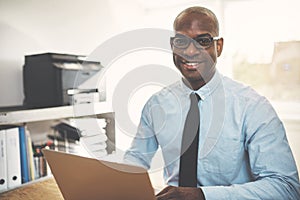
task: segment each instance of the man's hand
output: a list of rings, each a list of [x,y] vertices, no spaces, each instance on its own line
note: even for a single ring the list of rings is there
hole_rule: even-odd
[[[161,192],[156,195],[157,199],[158,200],[205,200],[205,198],[201,188],[185,187],[180,187],[168,186],[161,191]]]

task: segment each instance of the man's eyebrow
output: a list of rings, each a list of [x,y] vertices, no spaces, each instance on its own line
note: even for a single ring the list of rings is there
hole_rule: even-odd
[[[175,37],[189,37],[183,34],[177,33],[176,32]]]
[[[212,36],[208,33],[203,33],[205,34],[200,34],[195,37],[195,38],[204,37],[210,37]],[[176,32],[175,37],[189,37],[183,34],[177,33]]]
[[[204,34],[197,35],[195,38],[204,37],[208,37],[206,36],[210,37],[212,36],[208,33],[204,33]]]

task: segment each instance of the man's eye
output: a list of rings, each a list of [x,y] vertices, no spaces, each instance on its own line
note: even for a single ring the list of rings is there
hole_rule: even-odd
[[[211,39],[209,38],[198,38],[197,41],[201,46],[209,46],[211,43]]]
[[[188,42],[189,41],[185,38],[176,38],[174,42],[175,42],[176,45],[181,46],[185,46]]]

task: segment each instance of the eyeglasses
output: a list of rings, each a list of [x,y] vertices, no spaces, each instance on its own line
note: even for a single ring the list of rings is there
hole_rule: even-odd
[[[174,45],[174,47],[181,49],[185,49],[190,45],[191,41],[195,47],[199,49],[206,49],[213,45],[213,41],[214,41],[220,40],[219,39],[218,37],[212,37],[208,35],[206,36],[199,36],[195,38],[190,38],[186,36],[182,35],[177,35],[179,36],[171,37],[170,40],[172,45]]]

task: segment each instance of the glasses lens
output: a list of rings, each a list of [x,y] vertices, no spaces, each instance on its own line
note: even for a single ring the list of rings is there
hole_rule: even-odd
[[[173,41],[174,46],[178,48],[187,48],[189,44],[190,43],[188,38],[182,37],[175,37]]]
[[[213,42],[213,38],[211,37],[199,37],[194,39],[186,37],[175,37],[171,39],[173,40],[172,41],[173,45],[177,48],[183,49],[187,48],[190,44],[192,41],[196,48],[201,49],[205,49],[211,46]]]
[[[209,37],[201,37],[196,39],[196,43],[195,44],[197,48],[203,48],[203,47],[205,48],[211,46],[213,39]]]

